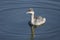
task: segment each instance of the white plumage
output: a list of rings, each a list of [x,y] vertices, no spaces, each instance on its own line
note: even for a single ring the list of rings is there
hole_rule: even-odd
[[[26,13],[31,15],[31,19],[30,22],[32,25],[36,25],[36,26],[44,24],[46,22],[46,18],[44,18],[41,16],[36,17],[34,14],[34,10],[31,8],[27,11],[28,12]]]

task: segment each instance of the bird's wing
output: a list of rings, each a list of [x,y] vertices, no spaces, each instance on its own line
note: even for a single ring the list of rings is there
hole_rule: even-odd
[[[36,17],[35,18],[35,22],[40,22],[44,19],[40,16]]]

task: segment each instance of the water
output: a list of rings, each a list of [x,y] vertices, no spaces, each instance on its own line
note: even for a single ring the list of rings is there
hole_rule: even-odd
[[[42,16],[46,18],[47,19],[46,23],[42,26],[38,28],[36,28],[35,33],[35,38],[33,39],[38,40],[60,40],[60,17],[59,19],[60,15],[60,1],[58,0],[0,0],[0,40],[30,40],[30,36],[31,32],[30,28],[28,24],[29,18],[30,20],[29,15],[26,14],[27,9],[32,8],[34,8],[35,14],[37,16]]]

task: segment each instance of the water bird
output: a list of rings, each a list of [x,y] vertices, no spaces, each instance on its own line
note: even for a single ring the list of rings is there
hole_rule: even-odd
[[[45,23],[46,22],[46,18],[45,18],[41,16],[37,16],[37,17],[33,14],[35,13],[33,9],[34,8],[29,8],[26,13],[26,14],[30,14],[30,18],[31,16],[29,23],[30,26],[39,26]]]

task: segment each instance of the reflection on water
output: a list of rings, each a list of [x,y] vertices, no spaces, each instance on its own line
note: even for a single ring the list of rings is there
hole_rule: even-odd
[[[35,34],[35,29],[33,25],[31,28],[31,40],[34,40]]]
[[[0,0],[0,40],[29,40],[31,32],[30,27],[29,28],[28,23],[29,19],[30,19],[28,15],[26,15],[26,10],[29,8],[34,8],[35,12],[35,15],[39,16],[43,16],[43,17],[47,18],[47,20],[45,24],[45,25],[35,29],[35,33],[36,37],[35,36],[34,40],[60,40],[60,17],[59,19],[60,15],[60,1],[58,0],[53,1],[55,0],[37,0],[39,1],[35,0],[34,1],[32,0]]]

